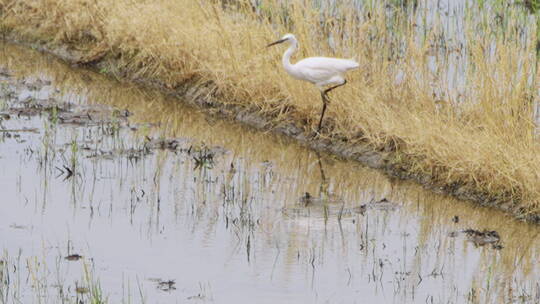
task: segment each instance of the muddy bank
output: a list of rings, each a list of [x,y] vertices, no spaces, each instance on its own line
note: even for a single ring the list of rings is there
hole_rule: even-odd
[[[263,113],[258,109],[215,101],[213,92],[203,85],[195,85],[195,82],[187,81],[176,87],[172,88],[154,79],[131,78],[128,71],[120,68],[118,56],[105,52],[89,56],[83,52],[72,49],[68,46],[60,46],[26,40],[22,40],[14,35],[9,35],[3,38],[9,42],[18,44],[51,54],[77,67],[88,68],[114,77],[121,80],[132,82],[145,87],[158,89],[169,96],[177,97],[179,101],[185,102],[198,108],[207,113],[229,118],[263,131],[287,136],[314,150],[330,153],[345,159],[357,161],[369,167],[381,170],[390,176],[405,180],[412,180],[437,193],[444,193],[459,199],[472,201],[482,206],[486,206],[502,210],[521,220],[536,223],[540,222],[540,214],[529,212],[518,202],[507,199],[508,195],[504,194],[494,195],[476,190],[473,184],[449,184],[436,180],[431,176],[414,174],[396,159],[407,157],[397,151],[395,146],[400,143],[376,149],[366,141],[359,141],[352,144],[345,139],[334,136],[319,135],[300,122],[289,121],[274,123],[277,113]]]

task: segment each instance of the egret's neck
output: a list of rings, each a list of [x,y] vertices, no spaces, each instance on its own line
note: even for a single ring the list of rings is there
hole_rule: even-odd
[[[290,46],[284,54],[282,60],[283,65],[285,70],[290,73],[292,72],[294,68],[290,61],[291,56],[297,51],[298,47],[298,43],[296,40],[292,40]]]

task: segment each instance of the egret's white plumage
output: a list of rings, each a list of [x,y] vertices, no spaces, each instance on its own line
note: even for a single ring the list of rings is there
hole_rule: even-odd
[[[298,42],[296,38],[293,34],[286,34],[279,40],[268,45],[271,46],[280,43],[287,42],[291,44],[283,55],[282,62],[284,68],[288,74],[297,79],[307,81],[317,86],[321,92],[321,96],[323,101],[323,108],[319,125],[320,130],[324,114],[328,100],[327,93],[332,90],[347,83],[344,75],[347,71],[358,68],[359,64],[354,60],[334,58],[324,57],[311,57],[301,60],[294,64],[290,63],[290,58],[298,50]],[[327,89],[323,89],[329,85],[334,85]]]

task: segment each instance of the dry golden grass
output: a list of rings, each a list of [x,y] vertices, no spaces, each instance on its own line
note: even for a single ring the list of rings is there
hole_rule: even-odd
[[[399,24],[400,18],[389,19],[384,3],[373,7],[369,18],[359,14],[347,3],[337,4],[338,17],[317,11],[305,1],[298,0],[285,7],[272,0],[255,10],[248,1],[140,0],[0,0],[1,28],[4,32],[14,32],[27,38],[67,45],[82,50],[91,57],[102,52],[120,59],[118,67],[130,78],[158,80],[170,87],[186,84],[210,87],[217,100],[256,108],[278,122],[287,121],[306,122],[305,128],[314,129],[318,121],[321,105],[318,91],[311,85],[290,78],[281,68],[280,58],[283,48],[265,49],[265,45],[286,32],[293,32],[300,41],[301,52],[297,57],[322,55],[357,59],[363,68],[349,74],[349,85],[332,92],[332,102],[326,117],[326,136],[346,137],[352,143],[363,140],[378,148],[396,147],[391,161],[410,172],[428,176],[441,185],[466,184],[472,189],[488,192],[492,197],[512,198],[531,212],[537,212],[540,201],[540,150],[535,132],[534,112],[538,93],[535,48],[535,25],[513,11],[507,11],[507,25],[497,32],[491,29],[491,21],[466,23],[464,31],[467,49],[461,53],[467,63],[461,85],[456,88],[448,86],[450,80],[445,73],[433,71],[431,61],[435,60],[440,71],[452,65],[452,58],[460,53],[457,41],[442,48],[437,43],[443,23],[433,20],[434,26],[419,39],[418,27],[404,21],[397,33],[388,29],[388,23]],[[522,21],[530,28],[521,35],[517,29]],[[332,47],[328,42],[327,36],[334,38]],[[232,3],[225,9],[223,3]]]

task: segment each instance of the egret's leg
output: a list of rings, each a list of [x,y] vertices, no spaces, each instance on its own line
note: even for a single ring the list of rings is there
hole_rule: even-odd
[[[326,91],[322,91],[324,92],[321,92],[321,96],[323,103],[322,111],[321,114],[317,132],[320,132],[322,125],[323,119],[327,106],[328,100],[326,95]]]
[[[325,95],[329,92],[337,88],[346,84],[347,82],[346,78],[345,80],[344,78],[344,82],[341,84],[336,85],[325,90],[324,93]]]
[[[323,106],[321,115],[318,127],[318,131],[319,133],[322,126],[322,124],[323,118],[327,107],[328,99],[328,95],[327,97],[328,92],[329,92],[334,89],[344,85],[348,82],[347,81],[345,78],[343,83],[342,83],[329,88],[323,91],[321,91],[321,97],[323,102]]]

